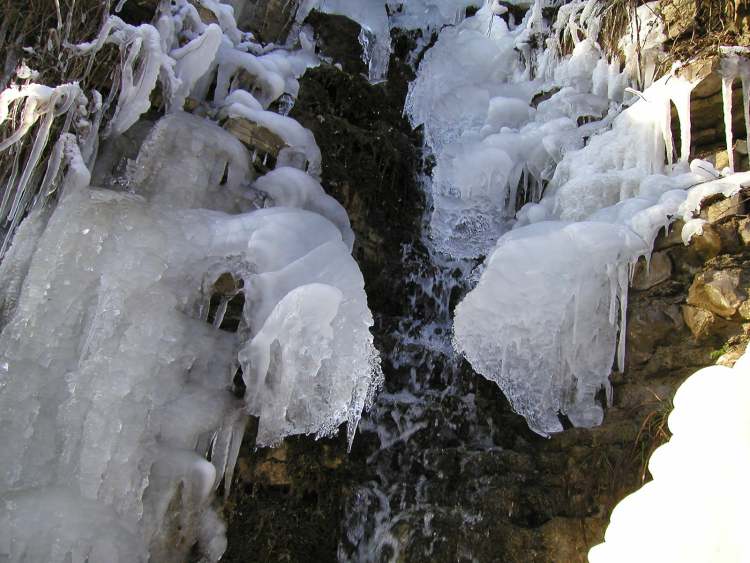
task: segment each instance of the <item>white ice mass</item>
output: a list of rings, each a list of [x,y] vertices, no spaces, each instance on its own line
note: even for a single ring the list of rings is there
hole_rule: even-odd
[[[744,174],[717,181],[721,173],[701,163],[688,166],[690,140],[689,97],[694,84],[680,74],[679,66],[656,82],[654,70],[664,35],[650,5],[643,5],[620,43],[625,60],[609,59],[597,42],[605,3],[579,0],[563,4],[552,22],[543,17],[545,2],[535,1],[521,22],[499,17],[503,12],[488,2],[476,15],[443,30],[421,63],[405,107],[413,126],[423,125],[426,144],[436,159],[431,186],[432,214],[429,233],[436,249],[454,258],[486,258],[480,282],[455,309],[454,344],[480,374],[497,383],[531,428],[543,435],[562,430],[561,414],[576,426],[594,426],[602,421],[604,405],[596,398],[601,390],[607,403],[612,399],[608,377],[615,363],[623,368],[627,288],[632,267],[640,256],[648,257],[658,232],[679,216],[690,221],[705,191],[735,192],[749,179]],[[682,154],[675,156],[670,123],[670,104],[676,105],[682,132]],[[567,55],[562,47],[566,41],[574,46]]]
[[[229,6],[209,1],[201,2],[218,16],[219,24],[203,25],[193,4],[178,0],[152,25],[133,27],[112,16],[96,41],[72,49],[87,56],[111,41],[123,48],[123,65],[114,114],[101,131],[108,140],[98,174],[111,186],[91,185],[97,142],[68,132],[57,141],[39,196],[29,185],[54,119],[63,115],[89,125],[79,130],[97,137],[102,103],[90,105],[77,85],[13,87],[0,94],[0,123],[21,111],[20,126],[2,142],[2,151],[23,140],[36,120],[43,120],[22,176],[9,179],[2,212],[15,225],[28,207],[32,210],[17,230],[0,266],[0,558],[10,562],[131,561],[182,561],[196,541],[204,561],[218,561],[225,548],[223,525],[211,504],[220,485],[227,494],[248,416],[258,417],[257,445],[272,445],[293,434],[333,435],[346,422],[350,444],[362,411],[381,379],[362,276],[351,252],[354,237],[345,211],[309,173],[284,165],[257,179],[249,149],[218,124],[229,116],[249,118],[283,139],[278,163],[294,163],[290,152],[304,153],[310,174],[320,172],[320,153],[311,134],[292,119],[265,110],[281,94],[296,96],[299,76],[318,60],[312,52],[275,50],[261,54],[252,37],[237,30]],[[111,141],[132,129],[149,131],[123,177],[111,182],[108,176],[123,157]],[[158,80],[162,81],[167,115],[153,124],[140,120]],[[203,104],[204,118],[181,111],[188,95]],[[204,99],[208,84],[218,75],[215,99]],[[234,330],[224,330],[233,314]]]
[[[654,479],[623,500],[614,508],[604,542],[589,551],[590,563],[623,563],[637,561],[647,563],[667,562],[702,563],[706,562],[739,563],[750,560],[750,546],[746,538],[746,512],[750,497],[747,475],[750,470],[750,412],[747,408],[747,399],[750,394],[750,355],[746,354],[732,367],[714,366],[700,370],[685,381],[674,396],[674,409],[667,422],[672,435],[670,441],[656,450],[649,461],[649,471]]]

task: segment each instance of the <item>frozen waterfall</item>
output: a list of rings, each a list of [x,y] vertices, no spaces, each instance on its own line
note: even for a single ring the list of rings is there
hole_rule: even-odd
[[[746,124],[750,126],[750,51],[735,47],[719,49],[729,166],[722,170],[691,157],[690,96],[698,80],[679,63],[661,68],[665,32],[649,1],[627,14],[621,37],[602,37],[607,1],[596,0],[300,0],[282,42],[263,44],[237,24],[231,1],[173,0],[159,3],[150,23],[133,24],[108,13],[96,35],[76,45],[60,39],[56,56],[78,61],[88,74],[96,60],[115,60],[109,91],[85,90],[85,75],[56,86],[34,83],[41,73],[21,66],[0,96],[0,153],[7,161],[0,208],[0,559],[15,563],[219,561],[227,547],[220,497],[229,493],[246,425],[254,418],[254,446],[277,446],[290,435],[334,436],[345,426],[349,447],[383,380],[362,273],[352,254],[356,237],[345,208],[323,189],[323,156],[312,132],[290,116],[304,73],[321,63],[306,16],[313,10],[347,17],[360,25],[359,40],[370,84],[387,80],[394,29],[411,32],[413,71],[403,113],[423,134],[426,161],[424,237],[400,248],[409,271],[411,317],[392,317],[386,361],[401,380],[381,395],[364,427],[380,440],[366,460],[376,478],[356,488],[345,514],[340,560],[377,561],[402,557],[411,534],[431,540],[423,552],[432,554],[435,506],[426,491],[442,470],[425,430],[452,431],[461,424],[471,438],[453,449],[456,465],[472,464],[471,454],[500,449],[466,385],[468,366],[498,387],[532,430],[541,436],[600,424],[612,399],[611,372],[624,369],[628,287],[639,259],[649,260],[657,235],[682,218],[684,244],[703,229],[699,206],[710,195],[732,196],[750,184],[750,172],[735,173],[731,85],[741,79]],[[591,551],[591,561],[647,560],[642,551],[707,561],[715,553],[742,561],[747,551],[736,540],[746,491],[728,505],[732,525],[721,529],[705,515],[728,518],[712,493],[731,498],[748,465],[743,404],[749,361],[744,357],[733,370],[715,368],[695,374],[680,390],[670,423],[676,436],[650,461],[655,482],[621,503],[604,543]],[[653,537],[663,505],[682,507],[682,494],[696,482],[691,505],[670,517],[670,542],[680,533],[707,540],[677,550]],[[453,507],[444,514],[464,523],[484,516]],[[680,139],[672,138],[672,106],[679,121]],[[717,473],[723,482],[704,484],[706,473]],[[695,422],[706,411],[716,420]]]
[[[0,266],[2,321],[0,348],[0,555],[11,562],[118,561],[182,561],[196,544],[204,561],[218,561],[225,548],[223,525],[212,505],[217,490],[227,495],[248,416],[258,418],[257,445],[272,445],[293,434],[333,435],[346,422],[351,443],[362,412],[380,382],[379,355],[374,348],[363,278],[351,254],[353,235],[346,212],[317,182],[321,157],[312,135],[295,121],[266,109],[281,94],[296,95],[298,77],[317,60],[313,52],[278,50],[259,55],[251,36],[237,30],[230,8],[215,2],[202,2],[218,23],[204,23],[194,5],[182,0],[160,13],[157,25],[131,26],[113,15],[95,41],[71,48],[81,55],[95,53],[110,41],[125,51],[115,110],[104,124],[97,160],[98,127],[102,122],[102,96],[91,106],[78,84],[53,88],[35,85],[12,86],[0,96],[0,121],[21,115],[20,125],[2,144],[3,150],[23,141],[37,120],[43,120],[21,178],[11,177],[5,189],[4,214],[16,225],[29,207]],[[276,168],[256,180],[258,166],[267,166],[269,157],[218,125],[231,120],[279,142]],[[41,191],[32,182],[53,121],[62,115],[88,126],[59,137]],[[154,124],[140,117],[149,110],[151,92],[161,79],[168,113]],[[140,145],[137,155],[126,155],[116,139],[128,134]],[[189,95],[197,115],[182,110]],[[210,81],[217,80],[213,99],[206,96]]]
[[[716,189],[720,172],[702,161],[688,166],[690,141],[689,96],[694,85],[677,64],[667,75],[654,82],[654,65],[665,35],[651,5],[641,6],[619,44],[626,60],[609,57],[597,42],[605,3],[577,0],[561,5],[552,21],[543,16],[544,1],[533,2],[522,21],[499,17],[504,12],[488,2],[476,15],[444,30],[427,53],[410,88],[406,109],[413,125],[423,125],[426,143],[436,160],[430,194],[433,207],[429,234],[437,250],[457,259],[485,258],[480,282],[455,310],[454,344],[480,374],[497,383],[530,427],[542,435],[562,430],[561,415],[577,426],[598,426],[611,396],[608,378],[615,362],[623,369],[627,288],[632,267],[640,256],[648,257],[658,232],[680,216],[689,222],[700,203],[700,194]],[[676,159],[670,124],[670,103],[676,106],[682,133],[682,153]],[[733,194],[747,181],[747,174],[728,177],[718,191]],[[726,73],[732,81],[739,73],[736,53],[731,51]]]

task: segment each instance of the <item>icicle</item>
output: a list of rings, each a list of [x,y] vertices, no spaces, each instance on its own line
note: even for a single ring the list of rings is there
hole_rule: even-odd
[[[63,158],[64,149],[67,138],[62,135],[55,144],[49,157],[44,177],[40,185],[39,191],[40,195],[40,200],[46,200],[53,192],[53,182],[57,180]]]
[[[681,148],[679,161],[686,164],[689,160],[692,139],[691,134],[690,97],[695,84],[675,77],[669,83],[670,91],[670,97],[676,108],[680,125],[680,132]]]
[[[221,325],[223,321],[226,314],[230,298],[226,296],[222,296],[217,310],[215,316],[213,323],[214,328],[218,329]]]
[[[49,137],[49,133],[55,118],[68,113],[78,99],[83,96],[77,84],[73,83],[51,88],[35,84],[28,85],[22,88],[12,87],[0,94],[0,125],[7,119],[10,103],[17,100],[25,99],[20,127],[0,145],[0,151],[5,150],[21,140],[41,117],[42,122],[37,131],[33,145],[17,184],[7,183],[0,214],[0,222],[9,219],[16,226],[15,215],[21,211],[29,200],[27,193],[29,184]],[[15,195],[11,204],[10,195],[12,190]]]
[[[228,452],[227,461],[224,473],[224,492],[225,498],[228,498],[231,491],[231,485],[242,442],[249,417],[239,411],[234,422]]]
[[[735,168],[733,144],[733,118],[732,113],[733,107],[732,90],[734,81],[738,74],[738,57],[736,53],[729,51],[723,51],[723,56],[721,62],[720,73],[722,77],[722,93],[726,146],[729,164],[729,170],[733,173]]]
[[[618,276],[620,312],[618,338],[617,357],[619,370],[624,371],[625,364],[627,324],[627,308],[629,284],[629,273],[632,267],[630,264],[620,264],[618,268]],[[608,401],[611,402],[611,398],[608,394]]]
[[[9,204],[10,198],[13,192],[13,187],[16,183],[20,167],[20,159],[21,151],[16,149],[11,168],[11,171],[6,181],[2,200],[0,203],[0,217]]]
[[[617,308],[619,288],[618,277],[615,275],[619,273],[617,270],[617,264],[606,264],[606,276],[609,282],[610,295],[609,298],[609,323],[614,325],[617,321]]]
[[[674,144],[671,126],[671,115],[670,98],[667,92],[663,88],[653,94],[659,98],[651,102],[654,104],[658,104],[662,107],[655,109],[661,117],[660,122],[661,136],[666,152],[668,171],[672,168],[674,156]]]
[[[722,77],[722,95],[724,110],[724,114],[725,136],[730,172],[733,173],[735,168],[733,144],[732,117],[732,85],[735,78]]]
[[[750,147],[750,60],[743,58],[739,65],[739,70],[742,86],[744,118],[746,130],[746,146]]]
[[[88,130],[81,142],[81,154],[88,168],[92,170],[97,153],[99,144],[99,133],[102,120],[104,116],[102,95],[96,90],[93,90],[91,95],[93,99],[91,106],[88,111],[90,123]]]

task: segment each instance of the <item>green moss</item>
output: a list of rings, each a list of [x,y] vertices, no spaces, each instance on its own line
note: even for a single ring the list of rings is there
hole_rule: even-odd
[[[711,360],[715,362],[722,356],[729,351],[730,344],[727,342],[719,348],[709,353]]]

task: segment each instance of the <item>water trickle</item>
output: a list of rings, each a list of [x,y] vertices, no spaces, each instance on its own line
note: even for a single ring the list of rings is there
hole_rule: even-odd
[[[476,402],[476,379],[466,375],[470,368],[455,351],[452,342],[452,312],[457,302],[476,280],[478,261],[471,259],[456,260],[436,251],[427,234],[430,216],[425,214],[422,239],[417,243],[403,247],[403,258],[410,272],[404,282],[410,293],[407,314],[397,320],[392,327],[382,358],[387,381],[371,412],[360,424],[360,432],[376,434],[379,446],[366,458],[372,478],[359,486],[348,501],[344,524],[345,531],[337,552],[340,562],[378,562],[429,556],[447,538],[436,532],[435,522],[471,526],[483,518],[476,510],[461,500],[452,505],[442,494],[452,473],[443,464],[456,462],[469,463],[473,455],[497,449],[492,417],[480,415]],[[430,178],[426,176],[421,179],[428,194]]]

